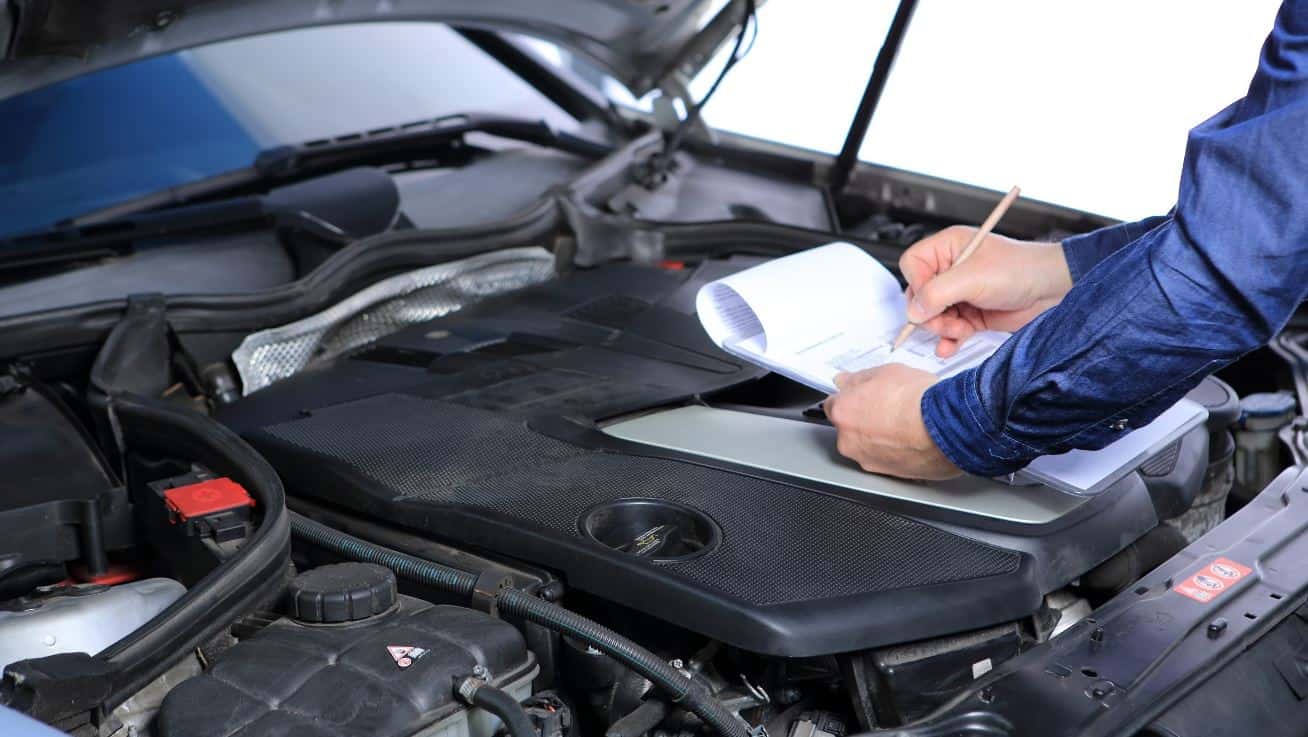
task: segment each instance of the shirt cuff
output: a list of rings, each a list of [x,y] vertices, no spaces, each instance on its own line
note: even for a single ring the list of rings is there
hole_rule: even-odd
[[[1099,263],[1120,249],[1128,245],[1154,228],[1171,220],[1171,214],[1164,216],[1153,216],[1136,222],[1124,223],[1106,227],[1087,233],[1068,237],[1062,241],[1063,251],[1073,283],[1079,282],[1081,278]]]
[[[1094,233],[1070,237],[1063,240],[1061,244],[1072,282],[1077,283],[1107,255],[1102,248],[1096,248],[1097,242]]]
[[[1003,436],[1001,428],[994,422],[982,404],[979,385],[979,369],[975,367],[933,385],[924,393],[921,408],[923,420],[930,437],[949,460],[966,473],[986,477],[997,477],[1012,473],[1026,466],[1038,453]]]

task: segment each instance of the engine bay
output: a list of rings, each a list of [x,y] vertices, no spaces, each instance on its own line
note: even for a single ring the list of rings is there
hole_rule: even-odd
[[[1087,497],[995,478],[911,483],[863,473],[836,454],[818,393],[730,357],[708,341],[695,314],[694,296],[703,283],[835,236],[819,227],[822,198],[805,201],[800,224],[658,221],[631,217],[666,206],[655,194],[624,190],[625,168],[602,161],[569,183],[569,191],[482,226],[384,231],[308,261],[308,270],[269,291],[177,297],[143,293],[62,321],[13,316],[14,344],[0,378],[0,524],[0,700],[69,733],[102,737],[440,736],[821,737],[909,726],[972,694],[976,685],[1062,633],[1093,624],[1095,608],[1131,592],[1146,575],[1211,532],[1285,467],[1274,435],[1281,429],[1239,427],[1241,394],[1267,390],[1239,367],[1191,392],[1209,420],[1151,455],[1102,493]],[[843,234],[882,259],[939,223],[879,212]],[[706,202],[703,188],[721,191],[722,172],[705,165],[678,196],[698,199],[701,212],[731,212],[730,201]],[[1237,442],[1259,473],[1236,485]]]

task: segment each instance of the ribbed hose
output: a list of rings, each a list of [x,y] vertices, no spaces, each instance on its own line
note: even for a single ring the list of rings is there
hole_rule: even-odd
[[[749,737],[752,733],[748,726],[729,711],[699,684],[657,656],[630,640],[587,618],[516,589],[505,589],[496,596],[500,611],[541,625],[586,643],[624,664],[649,680],[669,695],[671,701],[685,707],[724,737]]]
[[[701,685],[636,643],[589,619],[516,589],[503,589],[495,596],[500,612],[535,623],[590,645],[642,675],[667,694],[672,702],[683,706],[724,737],[763,737],[730,712]],[[385,548],[342,532],[292,512],[292,533],[306,541],[354,560],[379,564],[390,568],[400,577],[470,598],[476,585],[476,575]]]
[[[293,534],[319,547],[333,551],[349,559],[381,565],[392,569],[397,576],[428,585],[464,597],[471,597],[474,591],[477,577],[473,574],[444,566],[380,546],[352,536],[291,511],[292,530]]]

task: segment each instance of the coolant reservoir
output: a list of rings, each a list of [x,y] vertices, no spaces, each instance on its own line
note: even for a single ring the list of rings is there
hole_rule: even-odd
[[[94,655],[136,630],[184,594],[186,589],[181,583],[167,578],[153,578],[111,586],[93,584],[55,587],[33,596],[25,597],[0,604],[0,670],[12,662],[69,652],[83,652]]]
[[[1240,487],[1244,496],[1250,498],[1269,484],[1282,469],[1278,452],[1279,447],[1278,430],[1292,422],[1295,416],[1296,404],[1294,396],[1283,392],[1250,394],[1241,400],[1242,415],[1237,426],[1235,472],[1236,482]]]
[[[398,593],[391,570],[362,562],[326,565],[301,574],[287,587],[287,614],[225,651],[203,675],[184,681],[165,697],[152,731],[155,737],[482,737],[494,736],[500,723],[483,710],[466,708],[455,696],[455,681],[474,674],[520,701],[532,694],[532,681],[540,670],[515,626],[484,613],[456,606],[436,605]]]

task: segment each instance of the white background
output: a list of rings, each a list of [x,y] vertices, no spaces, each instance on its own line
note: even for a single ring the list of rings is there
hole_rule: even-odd
[[[1174,203],[1187,130],[1242,96],[1256,67],[1259,49],[1273,22],[1279,0],[1099,0],[921,0],[861,154],[866,160],[1001,190],[1020,183],[1026,196],[1129,220],[1166,211]],[[770,0],[760,11],[760,35],[748,58],[738,64],[705,109],[705,119],[714,126],[825,152],[838,151],[896,4],[891,0]],[[693,88],[701,95],[717,68],[711,66]]]

